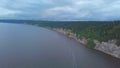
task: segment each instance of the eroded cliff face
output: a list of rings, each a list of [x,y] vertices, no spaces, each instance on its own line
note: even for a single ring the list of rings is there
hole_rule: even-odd
[[[110,40],[107,42],[100,42],[96,40],[94,40],[94,41],[96,45],[95,49],[103,52],[111,55],[116,57],[120,58],[120,46],[119,48],[116,44],[116,40]]]
[[[77,37],[75,33],[72,33],[72,31],[67,29],[58,28],[54,28],[52,29],[58,32],[68,36],[69,37],[74,39],[80,43],[86,45],[87,41],[85,38],[80,39],[78,38]]]
[[[96,40],[94,40],[94,43],[97,45],[93,48],[95,49],[103,52],[118,58],[120,58],[120,47],[116,45],[116,40],[110,40],[107,42],[100,42]],[[87,39],[84,38],[84,37],[81,39],[77,38],[77,37],[75,33],[72,33],[72,31],[67,29],[59,28],[51,28],[51,29],[60,33],[68,36],[69,37],[74,39],[80,43],[86,45],[87,43]]]

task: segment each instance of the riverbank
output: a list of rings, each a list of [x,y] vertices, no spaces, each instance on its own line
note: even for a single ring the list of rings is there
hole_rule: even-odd
[[[116,40],[110,40],[107,42],[100,42],[97,40],[93,40],[95,44],[95,46],[96,47],[92,48],[103,52],[110,55],[120,59],[120,47],[116,45]],[[69,37],[74,39],[80,43],[84,45],[87,45],[88,39],[85,39],[84,37],[81,39],[77,38],[77,35],[70,30],[69,29],[57,28],[47,28],[55,31],[56,31]]]

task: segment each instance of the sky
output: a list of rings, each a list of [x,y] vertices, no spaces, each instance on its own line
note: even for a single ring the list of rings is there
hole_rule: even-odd
[[[24,19],[41,20],[120,20],[120,0],[0,0],[0,19]]]

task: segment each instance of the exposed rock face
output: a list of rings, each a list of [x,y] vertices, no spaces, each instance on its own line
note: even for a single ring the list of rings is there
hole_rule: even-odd
[[[68,30],[60,28],[53,28],[53,30],[54,30],[68,36],[69,37],[74,39],[80,43],[86,45],[87,41],[84,37],[81,39],[77,38],[76,34],[72,33],[72,31],[70,30]]]
[[[87,40],[84,38],[80,39],[78,39],[78,42],[85,45],[87,44]]]
[[[103,42],[99,43],[101,42],[95,40],[94,43],[95,41],[96,45],[95,49],[98,50],[102,51],[103,52],[114,56],[120,58],[120,47],[118,47],[115,43],[117,42],[114,40],[110,40],[107,42]]]
[[[96,40],[94,40],[94,41],[96,45],[94,49],[98,50],[113,56],[119,58],[120,58],[120,47],[119,47],[115,44],[116,42],[116,40],[110,40],[107,42],[100,42]],[[60,28],[52,28],[52,30],[54,30],[68,36],[69,37],[74,39],[80,43],[86,45],[87,43],[87,39],[84,38],[84,37],[81,39],[77,38],[76,34],[74,34],[71,30]]]

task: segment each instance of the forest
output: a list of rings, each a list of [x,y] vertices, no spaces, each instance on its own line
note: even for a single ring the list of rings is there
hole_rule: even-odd
[[[95,47],[95,45],[92,40],[96,39],[102,42],[102,41],[106,41],[105,42],[109,40],[117,40],[116,44],[119,46],[120,44],[120,21],[41,21],[43,22],[39,21],[33,21],[35,22],[30,22],[28,23],[33,25],[36,24],[39,26],[44,27],[58,28],[69,29],[74,33],[76,33],[78,38],[86,37],[84,38],[89,39],[91,40],[87,43],[93,47],[94,45]]]
[[[93,41],[93,40],[97,40],[101,42],[106,42],[110,40],[117,40],[116,44],[119,46],[120,46],[120,21],[48,21],[32,20],[0,20],[2,22],[16,23],[25,24],[36,25],[42,27],[58,28],[68,29],[70,30],[77,35],[77,38],[81,39],[81,38],[85,37],[83,38],[89,39],[88,42],[88,46],[90,47],[94,47],[95,45]]]

